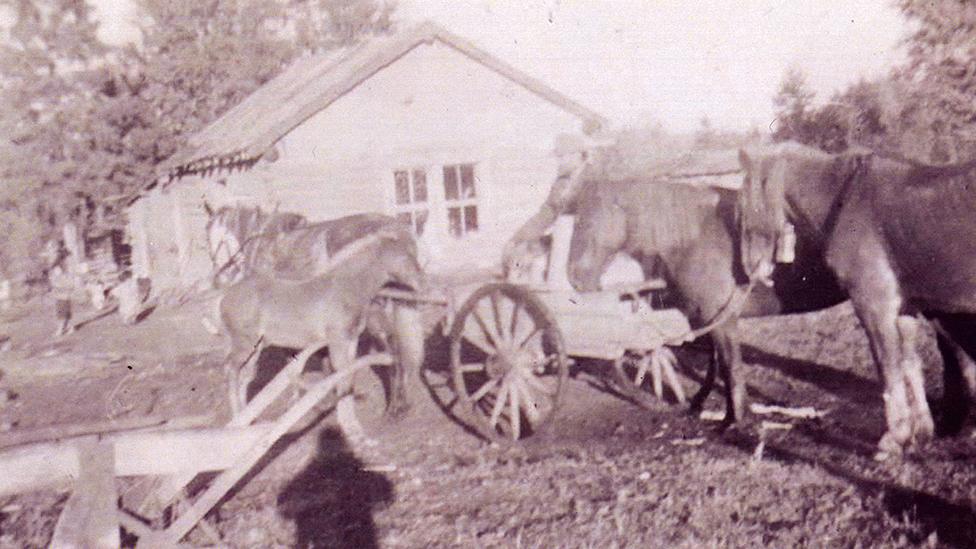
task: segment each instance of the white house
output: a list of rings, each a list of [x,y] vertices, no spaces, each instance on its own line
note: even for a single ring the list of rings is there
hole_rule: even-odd
[[[129,230],[136,276],[151,278],[156,289],[189,285],[207,276],[211,267],[206,248],[204,200],[215,206],[234,202],[305,214],[312,222],[360,212],[385,212],[410,222],[435,258],[428,268],[436,271],[496,265],[504,242],[542,202],[556,173],[551,150],[555,135],[568,132],[593,132],[607,125],[605,118],[434,24],[428,23],[345,50],[301,59],[192,138],[188,147],[163,165],[162,175],[129,209]]]

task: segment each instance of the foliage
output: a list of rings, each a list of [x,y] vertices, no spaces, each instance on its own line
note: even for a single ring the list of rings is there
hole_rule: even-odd
[[[11,227],[16,244],[0,250],[0,261],[9,266],[26,250],[35,249],[66,220],[76,220],[84,231],[97,225],[120,226],[125,202],[154,178],[154,166],[174,153],[196,132],[277,74],[297,56],[349,45],[363,36],[390,31],[394,3],[383,0],[213,0],[174,2],[167,0],[137,0],[142,44],[111,48],[99,40],[91,6],[84,0],[0,0],[0,9],[11,23],[0,31],[0,129],[7,138],[0,141],[0,227]]]
[[[802,71],[793,67],[785,75],[774,102],[778,109],[778,126],[772,137],[777,141],[792,139],[833,152],[853,146],[863,146],[886,153],[935,163],[955,162],[976,157],[976,103],[972,99],[976,86],[976,4],[957,0],[934,2],[919,0],[900,0],[897,4],[908,20],[914,23],[914,30],[906,40],[908,59],[904,65],[896,68],[887,76],[871,81],[862,80],[850,86],[823,105],[814,106],[813,95],[806,86]]]

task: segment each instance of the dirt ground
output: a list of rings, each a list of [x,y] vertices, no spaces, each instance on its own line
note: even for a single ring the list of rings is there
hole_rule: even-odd
[[[481,441],[437,404],[450,400],[442,348],[433,337],[424,371],[411,380],[412,410],[395,423],[382,417],[382,390],[376,378],[367,374],[357,383],[360,416],[378,446],[355,454],[345,444],[328,409],[320,409],[271,453],[207,519],[228,547],[976,547],[976,441],[969,426],[956,436],[940,438],[894,465],[874,463],[872,454],[883,427],[880,391],[864,337],[847,305],[816,314],[745,321],[747,380],[752,401],[791,407],[813,407],[825,415],[808,420],[770,414],[721,433],[716,422],[689,415],[684,407],[661,402],[646,410],[619,397],[605,384],[605,363],[578,364],[552,428],[513,448],[497,448]],[[0,354],[0,448],[42,437],[56,426],[97,422],[149,422],[180,416],[215,425],[227,418],[221,365],[225,341],[205,331],[199,319],[213,315],[208,300],[157,308],[136,326],[123,326],[114,314],[85,323],[72,335],[54,340],[53,303],[40,300],[1,314],[0,335],[10,335],[9,349]],[[44,491],[0,499],[0,547],[46,547],[67,493]],[[930,399],[936,407],[941,393],[941,368],[930,336],[924,344]],[[683,353],[686,392],[697,389],[702,357]],[[198,528],[187,539],[196,546],[214,543]],[[711,411],[723,410],[722,398],[714,394],[705,405]],[[265,359],[269,369],[287,359],[280,352]],[[119,481],[123,493],[134,481]],[[781,428],[763,427],[763,419]]]

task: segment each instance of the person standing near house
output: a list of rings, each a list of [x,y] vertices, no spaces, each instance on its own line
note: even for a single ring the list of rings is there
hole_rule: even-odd
[[[52,238],[47,244],[43,253],[48,264],[48,278],[55,301],[55,314],[58,324],[54,336],[58,337],[72,332],[71,320],[72,316],[72,295],[74,287],[71,275],[66,269],[64,260],[67,255],[67,250],[61,241]]]
[[[584,181],[583,175],[592,161],[592,144],[585,136],[578,134],[561,134],[556,137],[553,152],[557,160],[557,176],[544,203],[535,214],[526,221],[507,242],[503,250],[502,261],[506,278],[513,273],[521,274],[527,271],[534,258],[543,253],[544,249],[543,239],[550,228],[560,215],[570,212]]]

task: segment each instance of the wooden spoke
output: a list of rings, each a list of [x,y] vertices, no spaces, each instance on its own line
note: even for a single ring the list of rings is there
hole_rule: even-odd
[[[462,337],[479,349],[488,356],[493,356],[497,354],[497,350],[493,344],[486,338],[483,332],[472,326],[466,325],[463,330]]]
[[[529,347],[530,342],[534,342],[537,336],[541,335],[544,330],[540,327],[535,327],[529,335],[518,345],[518,349],[523,350]]]
[[[509,321],[509,335],[510,333],[513,341],[517,341],[519,337],[519,317],[521,316],[522,310],[521,303],[513,300],[511,313]]]
[[[661,357],[664,365],[664,373],[677,401],[683,404],[687,401],[681,384],[677,377],[675,370],[675,366],[677,362],[675,355],[669,349],[665,348],[661,350],[667,353]]]
[[[522,408],[533,426],[538,424],[541,420],[538,404],[536,401],[523,376],[518,376],[513,383],[514,388],[520,393],[523,404]]]
[[[495,291],[490,294],[490,300],[495,329],[500,338],[498,342],[507,344],[511,342],[511,334],[509,330],[509,326],[503,321],[502,303],[510,301],[507,299],[501,300],[500,291]]]
[[[476,391],[471,396],[471,400],[476,401],[480,400],[490,391],[496,386],[498,385],[498,380],[494,379],[491,379],[486,382]]]
[[[638,387],[642,386],[648,372],[648,369],[650,365],[648,361],[643,359],[638,361],[638,365],[634,377],[633,384]]]
[[[511,434],[513,440],[519,440],[521,433],[521,417],[519,403],[519,393],[516,386],[515,386],[517,374],[513,373],[512,376],[513,379],[509,381],[510,421],[512,430]]]
[[[462,373],[472,373],[485,371],[486,367],[484,363],[464,363],[459,366],[459,368]]]
[[[472,316],[485,335],[494,347],[498,347],[502,341],[500,336],[494,328],[494,322],[489,323],[485,321],[480,312],[481,307],[483,303],[479,303],[477,308],[472,311]]]
[[[505,403],[508,398],[509,388],[506,378],[502,383],[492,410],[489,420],[489,424],[492,429],[495,429],[502,411]]]
[[[657,354],[652,353],[651,357],[646,357],[641,361],[642,365],[648,359],[650,362],[654,395],[660,399],[663,395],[663,386],[662,363]]]

